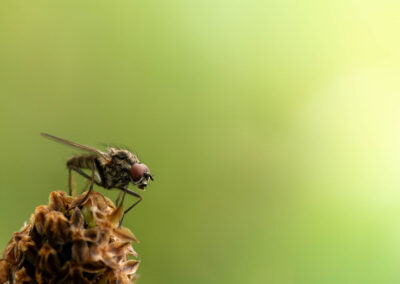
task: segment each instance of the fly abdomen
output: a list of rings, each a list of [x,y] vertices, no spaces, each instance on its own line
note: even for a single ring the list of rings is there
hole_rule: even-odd
[[[67,167],[73,166],[76,167],[86,169],[92,169],[94,166],[95,168],[94,161],[96,157],[95,155],[80,155],[78,156],[74,156],[68,159],[67,162]]]

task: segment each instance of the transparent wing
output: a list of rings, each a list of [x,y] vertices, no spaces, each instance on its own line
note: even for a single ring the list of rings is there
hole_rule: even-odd
[[[104,152],[101,151],[91,147],[83,145],[64,139],[45,133],[41,133],[42,136],[51,140],[67,145],[83,150],[90,152],[95,153],[102,157],[106,160],[110,160],[109,159]]]

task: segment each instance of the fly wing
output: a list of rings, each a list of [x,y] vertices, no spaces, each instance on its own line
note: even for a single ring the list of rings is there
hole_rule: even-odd
[[[106,160],[109,160],[109,157],[103,152],[94,148],[76,143],[68,140],[64,139],[45,133],[41,133],[42,136],[51,140],[55,141],[59,143],[65,144],[76,148],[90,152],[95,153],[100,156]]]

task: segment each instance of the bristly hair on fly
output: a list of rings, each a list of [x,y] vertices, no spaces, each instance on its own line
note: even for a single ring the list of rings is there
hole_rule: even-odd
[[[130,152],[135,153],[136,157],[141,161],[139,152],[131,148],[133,147],[124,144],[116,143],[105,143],[101,142],[103,143],[96,143],[100,146],[104,148],[108,148],[109,147],[114,148],[118,150],[128,150]],[[154,178],[154,175],[153,176]]]

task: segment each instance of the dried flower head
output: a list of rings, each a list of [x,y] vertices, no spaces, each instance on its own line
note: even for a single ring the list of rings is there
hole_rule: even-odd
[[[31,216],[29,223],[24,225],[19,232],[14,233],[6,248],[0,261],[0,283],[121,283],[132,283],[137,279],[136,271],[139,264],[137,260],[127,258],[131,256],[138,257],[131,245],[131,242],[137,242],[136,238],[129,229],[119,226],[119,221],[123,213],[122,206],[117,207],[107,198],[97,192],[91,192],[88,198],[80,208],[77,207],[84,197],[84,193],[78,197],[72,197],[61,191],[55,191],[50,194],[49,205],[39,205]]]

